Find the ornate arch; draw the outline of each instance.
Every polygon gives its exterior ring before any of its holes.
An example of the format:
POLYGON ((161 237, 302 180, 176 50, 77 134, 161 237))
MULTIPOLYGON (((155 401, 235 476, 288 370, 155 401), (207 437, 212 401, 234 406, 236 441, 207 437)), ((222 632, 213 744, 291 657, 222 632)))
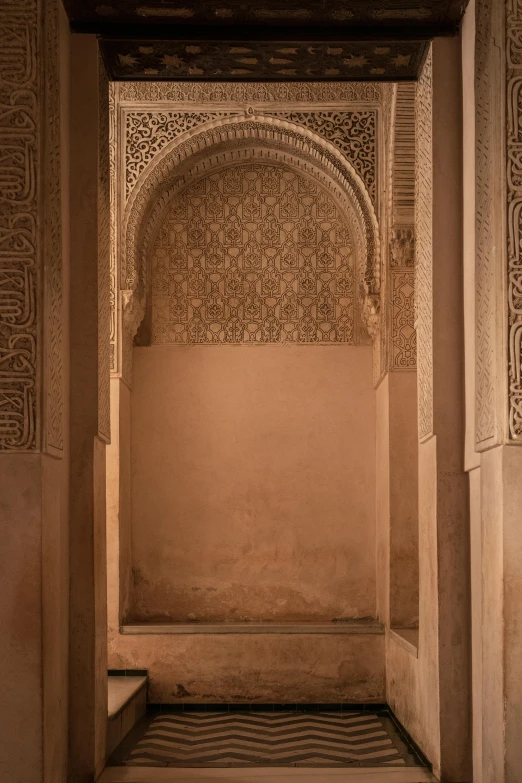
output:
POLYGON ((144 311, 144 301, 147 283, 147 252, 162 215, 169 201, 193 178, 216 166, 225 165, 244 156, 259 155, 291 166, 319 180, 332 194, 356 226, 360 257, 364 259, 364 297, 363 316, 371 334, 375 331, 376 322, 379 318, 380 262, 381 250, 378 223, 370 197, 361 179, 349 162, 335 147, 311 131, 288 121, 251 113, 241 117, 218 118, 176 138, 159 153, 141 174, 129 198, 123 217, 122 267, 121 286, 124 291, 124 318, 132 333, 136 331, 144 311))

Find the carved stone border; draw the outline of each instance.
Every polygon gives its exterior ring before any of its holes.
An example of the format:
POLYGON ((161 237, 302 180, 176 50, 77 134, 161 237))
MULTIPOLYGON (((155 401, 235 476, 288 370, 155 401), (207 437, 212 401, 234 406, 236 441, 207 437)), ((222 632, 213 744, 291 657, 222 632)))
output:
POLYGON ((522 253, 521 249, 522 241, 522 0, 508 0, 506 8, 506 72, 507 94, 507 193, 508 211, 507 218, 508 240, 507 285, 508 369, 508 438, 515 442, 522 444, 522 253))
POLYGON ((431 48, 417 87, 416 104, 416 197, 415 201, 416 275, 415 317, 417 333, 418 401, 418 433, 419 441, 423 442, 433 435, 433 285, 432 274, 433 254, 432 184, 433 178, 432 111, 432 59, 431 48))
POLYGON ((269 104, 276 102, 286 104, 290 102, 308 103, 381 102, 386 84, 367 82, 293 82, 265 83, 217 82, 212 83, 184 82, 124 82, 119 84, 119 101, 136 103, 157 102, 187 102, 197 104, 202 104, 218 102, 227 104, 232 103, 252 103, 265 102, 269 104))
POLYGON ((40 447, 39 426, 40 420, 38 363, 41 350, 39 324, 41 303, 40 292, 40 261, 42 253, 39 215, 41 135, 40 110, 40 79, 37 57, 40 30, 39 3, 35 0, 5 0, 0 7, 0 37, 2 41, 3 55, 0 70, 0 159, 5 162, 0 165, 0 450, 31 451, 40 447))

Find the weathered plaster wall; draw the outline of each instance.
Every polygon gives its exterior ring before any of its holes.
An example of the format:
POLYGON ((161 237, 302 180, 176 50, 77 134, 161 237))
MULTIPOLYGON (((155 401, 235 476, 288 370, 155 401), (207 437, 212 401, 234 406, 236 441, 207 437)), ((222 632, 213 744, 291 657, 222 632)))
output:
POLYGON ((118 641, 118 649, 111 660, 118 668, 148 668, 150 680, 149 699, 152 703, 195 702, 243 702, 280 703, 297 702, 312 703, 367 702, 384 700, 384 637, 380 635, 358 634, 334 635, 279 634, 267 635, 153 635, 121 636, 118 641))
POLYGON ((168 346, 135 348, 132 402, 132 539, 134 590, 131 617, 135 620, 191 620, 214 621, 253 620, 327 620, 375 616, 375 412, 370 346, 264 346, 251 348, 234 346, 173 348, 168 346))

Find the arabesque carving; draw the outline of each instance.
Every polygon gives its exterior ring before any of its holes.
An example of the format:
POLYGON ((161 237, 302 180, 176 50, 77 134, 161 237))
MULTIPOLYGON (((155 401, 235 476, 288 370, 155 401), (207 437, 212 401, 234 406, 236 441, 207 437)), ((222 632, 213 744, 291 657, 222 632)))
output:
POLYGON ((502 125, 501 108, 501 82, 496 74, 498 68, 496 38, 492 27, 494 10, 492 1, 477 0, 476 10, 475 77, 476 121, 476 288, 475 299, 476 321, 476 381, 475 388, 476 410, 475 420, 477 449, 488 448, 498 442, 500 432, 497 399, 497 381, 500 369, 498 365, 496 313, 497 302, 496 281, 496 269, 497 249, 501 242, 497 228, 500 224, 502 207, 497 196, 498 178, 504 165, 497 153, 498 140, 502 125))
POLYGON ((141 173, 145 168, 163 148, 175 138, 209 121, 222 116, 229 116, 231 112, 127 111, 125 115, 125 186, 127 199, 141 173))
MULTIPOLYGON (((285 118, 298 125, 308 128, 337 147, 351 163, 363 181, 372 200, 375 204, 376 170, 376 111, 323 111, 316 110, 293 112, 269 111, 265 114, 285 118)), ((217 118, 240 114, 237 110, 220 112, 156 111, 125 111, 125 173, 127 198, 143 170, 165 146, 175 138, 217 118)))
POLYGON ((415 319, 417 331, 418 403, 418 433, 420 442, 428 439, 433 433, 433 307, 432 194, 433 172, 432 147, 432 57, 430 51, 417 86, 416 107, 416 193, 415 216, 416 257, 415 278, 415 319))
POLYGON ((148 177, 133 191, 126 210, 124 227, 126 240, 123 278, 127 289, 136 291, 139 299, 143 298, 145 289, 147 247, 151 239, 139 237, 147 214, 146 226, 153 226, 152 213, 163 208, 166 196, 174 183, 178 189, 184 172, 183 163, 205 155, 205 148, 214 149, 222 155, 216 160, 225 163, 236 151, 245 156, 255 139, 255 154, 274 154, 281 162, 294 150, 296 154, 294 164, 310 171, 322 171, 318 175, 325 185, 341 200, 349 200, 351 210, 356 212, 359 232, 357 239, 364 248, 360 257, 365 257, 364 282, 365 293, 378 294, 380 281, 379 241, 377 223, 371 202, 361 180, 338 150, 312 133, 279 118, 252 117, 239 123, 236 117, 222 119, 219 124, 212 124, 186 139, 182 136, 156 157, 154 167, 148 169, 148 177))
POLYGON ((509 438, 522 444, 522 251, 522 55, 522 2, 518 0, 508 0, 507 7, 506 54, 507 101, 508 111, 507 134, 507 186, 508 208, 507 222, 508 238, 508 266, 507 270, 508 300, 508 349, 509 417, 509 438))
POLYGON ((169 205, 154 244, 151 279, 152 295, 152 342, 185 344, 260 343, 296 342, 313 344, 357 342, 355 303, 356 295, 356 253, 350 225, 333 198, 310 177, 299 174, 288 167, 259 160, 227 167, 204 176, 179 194, 169 205))
POLYGON ((247 146, 255 142, 257 157, 273 157, 276 164, 289 163, 305 175, 313 175, 353 217, 353 241, 358 258, 367 260, 365 266, 361 263, 354 285, 358 326, 364 339, 366 332, 361 323, 361 311, 369 317, 366 326, 372 328, 380 318, 379 294, 381 272, 379 230, 372 200, 377 201, 377 108, 388 85, 368 83, 255 83, 128 83, 117 85, 116 118, 124 127, 114 138, 126 139, 129 151, 120 158, 127 180, 125 190, 128 201, 122 213, 122 245, 115 251, 119 236, 113 244, 112 283, 112 369, 119 374, 126 374, 129 356, 128 346, 144 314, 152 231, 168 201, 186 184, 202 174, 201 167, 221 166, 245 155, 247 146), (124 288, 121 326, 117 314, 119 294, 114 285, 124 288), (164 106, 169 101, 178 105, 172 111, 164 106), (122 268, 116 270, 116 259, 121 258, 122 268), (338 106, 347 103, 358 104, 345 108, 338 106))
POLYGON ((5 0, 0 7, 0 39, 2 43, 2 56, 0 62, 0 450, 33 450, 38 447, 37 424, 38 372, 37 368, 39 251, 38 186, 40 108, 38 100, 37 43, 38 8, 35 0, 5 0))
POLYGON ((44 332, 45 360, 43 364, 43 393, 45 401, 44 418, 44 449, 55 456, 61 456, 64 444, 63 421, 64 407, 63 324, 64 320, 63 303, 62 216, 61 181, 61 140, 60 81, 58 15, 59 9, 57 0, 48 0, 45 6, 44 25, 44 93, 43 98, 45 117, 42 148, 43 158, 42 179, 43 247, 44 332))
POLYGON ((285 118, 297 124, 310 129, 336 146, 351 163, 363 181, 373 203, 376 201, 376 145, 377 119, 375 110, 355 111, 299 111, 273 113, 277 116, 285 118))
POLYGON ((414 320, 415 312, 415 274, 413 269, 405 270, 392 269, 391 274, 390 286, 391 290, 391 369, 415 369, 417 356, 417 339, 414 320))
POLYGON ((226 103, 274 103, 345 102, 380 102, 386 85, 372 82, 280 82, 268 83, 216 82, 210 83, 188 82, 144 82, 122 82, 119 87, 120 100, 139 103, 159 101, 186 102, 201 104, 217 102, 226 103))

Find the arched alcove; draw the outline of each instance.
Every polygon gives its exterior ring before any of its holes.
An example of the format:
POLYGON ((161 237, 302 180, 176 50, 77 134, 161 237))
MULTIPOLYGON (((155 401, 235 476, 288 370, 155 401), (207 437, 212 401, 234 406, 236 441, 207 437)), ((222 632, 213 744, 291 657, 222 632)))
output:
POLYGON ((143 211, 138 252, 137 292, 144 286, 143 307, 145 317, 134 353, 132 428, 132 532, 134 583, 131 605, 132 621, 207 622, 307 622, 368 617, 374 613, 374 406, 371 341, 363 318, 368 250, 375 247, 354 192, 343 189, 322 167, 290 151, 243 142, 234 148, 205 154, 171 178, 143 211), (309 580, 309 575, 326 563, 319 579, 309 580), (352 564, 347 570, 335 566, 340 557, 352 564))

